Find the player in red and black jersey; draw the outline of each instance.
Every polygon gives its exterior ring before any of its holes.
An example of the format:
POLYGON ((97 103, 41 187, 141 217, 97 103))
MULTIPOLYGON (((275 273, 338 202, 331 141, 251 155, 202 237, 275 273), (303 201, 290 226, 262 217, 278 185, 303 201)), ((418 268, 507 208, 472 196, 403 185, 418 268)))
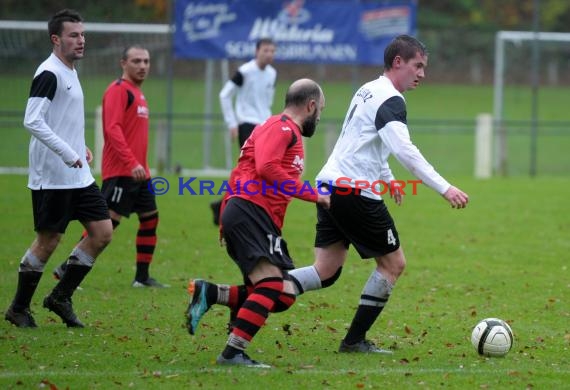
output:
MULTIPOLYGON (((107 202, 114 229, 118 226, 122 217, 129 217, 132 212, 138 213, 139 227, 136 238, 136 272, 132 287, 165 287, 160 282, 149 276, 149 268, 157 242, 158 212, 154 193, 149 190, 150 171, 147 160, 149 125, 149 109, 141 87, 148 74, 150 67, 150 56, 148 50, 138 45, 133 45, 124 50, 121 62, 123 72, 122 77, 109 85, 103 96, 103 129, 105 142, 102 157, 102 174, 103 182, 101 190, 107 202)), ((53 273, 57 277, 66 271, 63 263, 53 273)))
MULTIPOLYGON (((241 65, 230 80, 227 80, 219 94, 221 109, 232 140, 237 139, 240 149, 251 134, 254 128, 271 116, 271 107, 273 102, 277 73, 276 69, 272 66, 276 49, 276 43, 271 38, 261 38, 256 43, 255 58, 241 65)), ((213 213, 215 225, 219 225, 220 211, 222 200, 216 200, 209 205, 213 213)))
POLYGON ((295 82, 290 86, 286 96, 285 108, 282 114, 271 117, 255 129, 242 148, 239 160, 230 177, 230 186, 222 207, 220 230, 229 255, 239 267, 244 279, 244 285, 232 286, 207 282, 203 280, 192 280, 189 289, 193 294, 187 313, 187 325, 190 333, 194 334, 201 317, 215 303, 229 306, 232 312, 237 313, 226 347, 217 359, 217 363, 255 367, 270 367, 248 357, 245 350, 270 313, 287 310, 295 301, 294 289, 286 271, 294 268, 281 232, 287 207, 293 197, 308 201, 315 202, 328 209, 329 196, 320 194, 317 190, 302 183, 300 179, 304 166, 304 151, 301 136, 309 137, 313 135, 325 102, 321 88, 313 80, 303 79, 295 82))

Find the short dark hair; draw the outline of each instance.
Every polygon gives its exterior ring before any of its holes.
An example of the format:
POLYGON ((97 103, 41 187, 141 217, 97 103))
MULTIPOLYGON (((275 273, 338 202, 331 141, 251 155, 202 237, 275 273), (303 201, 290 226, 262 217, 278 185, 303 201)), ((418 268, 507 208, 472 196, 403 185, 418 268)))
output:
POLYGON ((128 59, 128 51, 134 48, 143 50, 147 50, 145 47, 140 44, 132 44, 127 46, 123 49, 121 59, 125 61, 128 59))
POLYGON ((321 95, 321 89, 317 83, 311 80, 306 79, 308 80, 304 83, 295 85, 295 83, 291 85, 287 91, 285 98, 285 107, 298 107, 302 106, 311 100, 314 100, 318 103, 320 103, 321 95))
POLYGON ((260 38, 256 43, 256 51, 259 50, 262 45, 275 45, 275 42, 270 38, 260 38))
POLYGON ((391 41, 384 51, 384 66, 386 70, 391 69, 394 60, 396 56, 399 56, 406 62, 415 57, 418 52, 423 56, 428 54, 427 50, 424 44, 415 38, 408 35, 399 35, 391 41))
POLYGON ((49 36, 55 35, 60 36, 63 30, 63 22, 69 22, 78 23, 83 22, 81 15, 76 11, 69 9, 63 9, 52 16, 48 23, 48 30, 49 36))

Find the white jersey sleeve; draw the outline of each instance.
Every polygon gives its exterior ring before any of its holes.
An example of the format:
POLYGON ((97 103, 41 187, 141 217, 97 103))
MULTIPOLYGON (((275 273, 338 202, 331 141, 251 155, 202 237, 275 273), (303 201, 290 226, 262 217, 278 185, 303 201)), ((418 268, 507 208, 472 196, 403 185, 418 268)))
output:
POLYGON ((54 132, 45 120, 57 87, 57 78, 51 71, 44 71, 33 80, 30 97, 28 99, 25 112, 24 123, 25 128, 37 139, 60 157, 67 166, 71 167, 80 157, 65 141, 54 132))
POLYGON ((233 106, 233 99, 238 87, 232 80, 228 80, 225 84, 221 91, 219 95, 220 103, 224 119, 228 129, 237 127, 238 123, 236 117, 233 106))
POLYGON ((401 97, 395 96, 384 102, 378 110, 375 122, 377 130, 382 142, 400 163, 411 173, 425 184, 439 193, 443 194, 449 189, 450 185, 433 167, 424 157, 416 146, 412 143, 406 122, 406 110, 404 101, 401 97))

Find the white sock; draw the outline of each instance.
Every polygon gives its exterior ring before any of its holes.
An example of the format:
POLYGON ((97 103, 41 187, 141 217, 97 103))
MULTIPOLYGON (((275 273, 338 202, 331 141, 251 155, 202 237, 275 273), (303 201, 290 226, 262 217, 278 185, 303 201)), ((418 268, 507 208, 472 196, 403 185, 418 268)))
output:
POLYGON ((298 295, 302 294, 308 291, 320 289, 322 288, 321 281, 316 269, 314 266, 306 266, 308 267, 297 268, 288 272, 288 273, 292 278, 294 282, 295 294, 298 295))
POLYGON ((393 288, 393 286, 381 273, 376 270, 374 270, 371 274, 364 287, 359 304, 362 305, 377 307, 384 307, 390 296, 393 288))

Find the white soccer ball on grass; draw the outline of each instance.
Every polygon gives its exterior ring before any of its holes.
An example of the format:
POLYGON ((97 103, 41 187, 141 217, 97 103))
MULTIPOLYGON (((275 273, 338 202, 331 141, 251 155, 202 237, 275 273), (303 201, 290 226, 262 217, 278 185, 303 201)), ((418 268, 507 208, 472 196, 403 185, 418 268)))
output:
POLYGON ((504 357, 510 350, 514 341, 513 333, 509 325, 503 320, 496 318, 488 318, 479 322, 474 328, 472 332, 471 339, 473 346, 480 355, 492 357, 504 357))

